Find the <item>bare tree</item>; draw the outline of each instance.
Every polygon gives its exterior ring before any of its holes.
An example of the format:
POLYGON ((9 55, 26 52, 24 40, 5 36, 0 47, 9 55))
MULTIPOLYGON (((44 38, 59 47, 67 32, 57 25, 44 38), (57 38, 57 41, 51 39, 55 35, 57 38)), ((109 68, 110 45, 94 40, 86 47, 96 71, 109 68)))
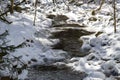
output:
POLYGON ((116 33, 116 3, 115 2, 117 1, 113 0, 113 4, 114 14, 114 33, 116 33))
POLYGON ((14 0, 10 0, 11 3, 10 12, 12 15, 14 11, 14 0))
POLYGON ((35 26, 36 17, 37 13, 37 6, 38 0, 36 0, 35 3, 35 10, 34 21, 33 25, 35 26))

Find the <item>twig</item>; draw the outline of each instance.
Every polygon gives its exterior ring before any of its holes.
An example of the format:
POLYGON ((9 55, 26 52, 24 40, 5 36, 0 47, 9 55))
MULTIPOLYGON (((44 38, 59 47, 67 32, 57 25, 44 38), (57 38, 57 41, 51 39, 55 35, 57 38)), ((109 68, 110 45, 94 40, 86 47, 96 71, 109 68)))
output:
POLYGON ((103 3, 104 5, 105 0, 101 0, 101 2, 99 8, 97 8, 97 9, 92 11, 92 15, 95 15, 99 10, 100 12, 100 8, 101 10, 103 3))

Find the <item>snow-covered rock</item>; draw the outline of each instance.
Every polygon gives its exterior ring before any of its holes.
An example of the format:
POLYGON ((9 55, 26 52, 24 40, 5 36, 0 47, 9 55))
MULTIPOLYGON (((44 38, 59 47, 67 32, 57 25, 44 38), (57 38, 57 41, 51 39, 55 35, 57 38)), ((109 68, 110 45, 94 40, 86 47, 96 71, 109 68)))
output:
POLYGON ((99 48, 100 47, 102 43, 102 39, 98 38, 94 38, 90 40, 90 46, 93 47, 99 48))
POLYGON ((18 74, 18 79, 22 80, 26 79, 26 77, 28 73, 28 71, 27 70, 23 70, 21 74, 19 76, 18 74))
POLYGON ((90 72, 87 77, 82 80, 105 80, 106 77, 104 73, 96 71, 92 71, 94 72, 90 72))
POLYGON ((85 53, 90 51, 91 47, 89 44, 83 44, 81 48, 81 51, 85 53))
POLYGON ((0 77, 5 76, 10 76, 10 72, 8 68, 6 67, 5 69, 1 70, 0 71, 0 77))
POLYGON ((118 71, 116 67, 115 68, 116 64, 115 61, 111 60, 109 61, 108 61, 102 64, 101 67, 103 68, 103 72, 108 76, 113 75, 113 76, 117 76, 118 75, 118 71))

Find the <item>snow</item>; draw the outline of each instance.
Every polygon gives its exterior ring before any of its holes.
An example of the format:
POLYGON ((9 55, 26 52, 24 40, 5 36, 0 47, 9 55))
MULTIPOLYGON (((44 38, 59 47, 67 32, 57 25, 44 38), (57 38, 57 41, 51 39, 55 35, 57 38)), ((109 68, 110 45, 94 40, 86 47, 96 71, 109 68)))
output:
POLYGON ((72 12, 67 13, 65 15, 70 18, 67 20, 73 20, 77 21, 78 18, 79 17, 72 12))
POLYGON ((1 73, 0 77, 3 76, 9 76, 10 75, 9 70, 10 69, 6 68, 5 69, 0 71, 0 75, 1 73))
MULTIPOLYGON (((2 22, 0 22, 1 26, 0 25, 1 30, 1 34, 3 31, 4 33, 6 29, 7 30, 9 31, 9 35, 6 36, 6 40, 8 40, 9 41, 5 44, 9 46, 12 45, 14 45, 16 47, 23 43, 26 43, 20 48, 14 50, 16 51, 12 52, 8 52, 10 53, 6 56, 9 60, 11 60, 15 58, 19 58, 19 61, 17 62, 13 62, 12 61, 13 65, 17 65, 18 67, 22 67, 23 64, 25 64, 29 66, 36 65, 47 65, 60 60, 64 60, 66 57, 66 52, 59 50, 56 51, 51 49, 50 46, 53 43, 47 37, 49 34, 44 30, 46 30, 45 28, 49 27, 52 23, 51 24, 51 20, 47 19, 44 17, 40 15, 40 16, 38 15, 39 20, 36 23, 37 26, 33 26, 33 20, 32 20, 34 15, 31 16, 30 14, 29 16, 26 14, 20 14, 16 12, 15 14, 7 16, 13 23, 9 25, 6 24, 2 22), (37 61, 32 61, 33 59, 37 61), (22 65, 21 63, 22 61, 22 65)), ((24 79, 27 75, 27 71, 25 70, 23 70, 21 74, 17 77, 20 79, 24 79)), ((6 72, 3 74, 7 74, 6 71, 0 71, 1 73, 6 72)), ((16 74, 12 74, 12 76, 14 75, 16 74)))
POLYGON ((92 72, 91 72, 87 75, 89 76, 84 79, 85 80, 105 80, 106 75, 105 77, 104 73, 96 71, 92 72))
POLYGON ((22 72, 23 73, 19 75, 18 78, 19 79, 24 80, 26 77, 28 73, 28 71, 27 70, 23 70, 22 72))
MULTIPOLYGON (((89 36, 81 36, 83 37, 79 38, 83 40, 83 44, 81 48, 80 49, 83 53, 87 53, 88 55, 84 57, 75 57, 71 58, 67 64, 67 66, 71 67, 74 70, 81 72, 85 72, 89 75, 87 77, 82 80, 115 80, 114 76, 118 76, 120 73, 120 35, 119 37, 120 32, 119 23, 117 23, 117 33, 113 33, 114 29, 113 28, 112 12, 113 12, 112 6, 107 4, 104 4, 101 10, 98 14, 94 15, 95 16, 91 15, 91 9, 99 7, 96 5, 90 5, 84 4, 80 7, 74 6, 70 6, 71 10, 70 12, 66 11, 66 7, 62 4, 61 3, 62 8, 60 9, 56 9, 56 12, 51 12, 54 14, 63 14, 69 17, 68 22, 71 21, 81 21, 83 24, 89 26, 84 28, 86 30, 93 31, 97 32, 100 31, 104 32, 96 37, 94 34, 89 36), (89 21, 89 18, 94 17, 98 20, 96 21, 89 21), (104 6, 108 5, 107 6, 107 7, 104 6), (65 10, 62 9, 65 8, 65 10)), ((47 14, 55 8, 52 8, 47 11, 43 11, 38 13, 36 21, 36 26, 33 26, 33 19, 34 17, 33 12, 29 13, 18 13, 16 12, 12 15, 7 16, 7 18, 11 21, 13 21, 13 23, 9 25, 2 22, 0 22, 0 34, 1 34, 7 30, 9 31, 9 35, 6 36, 6 38, 9 42, 5 43, 8 45, 12 45, 17 46, 25 42, 26 44, 20 48, 16 49, 14 52, 10 52, 10 54, 6 56, 10 59, 12 59, 15 57, 20 57, 20 61, 29 66, 36 65, 49 65, 53 63, 61 61, 67 58, 68 57, 66 52, 61 50, 55 50, 51 49, 50 45, 54 44, 58 41, 56 40, 52 40, 48 39, 49 34, 50 32, 49 28, 52 24, 52 20, 45 17, 45 14, 47 14), (32 60, 36 60, 37 61, 32 61, 32 60)), ((28 72, 24 69, 21 74, 17 77, 20 79, 25 79, 25 76, 26 78, 28 72)), ((0 70, 0 74, 5 75, 10 75, 8 70, 7 68, 3 71, 0 70)), ((45 4, 50 3, 53 1, 51 0, 41 0, 42 2, 40 3, 45 4)), ((16 67, 22 67, 20 63, 16 62, 13 62, 13 65, 19 65, 16 67)), ((120 3, 118 3, 117 7, 119 8, 120 3)), ((118 20, 120 17, 118 13, 118 15, 118 20)))

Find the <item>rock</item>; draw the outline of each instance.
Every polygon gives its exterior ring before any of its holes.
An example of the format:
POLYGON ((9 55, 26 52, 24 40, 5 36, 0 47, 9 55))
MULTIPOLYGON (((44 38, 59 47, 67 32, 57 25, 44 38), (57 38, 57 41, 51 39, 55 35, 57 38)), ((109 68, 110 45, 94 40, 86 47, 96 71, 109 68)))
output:
POLYGON ((32 57, 31 61, 36 62, 37 62, 37 60, 33 58, 32 57))
POLYGON ((87 57, 88 62, 90 60, 99 60, 99 56, 98 56, 94 54, 89 54, 87 57))
POLYGON ((97 18, 93 17, 91 17, 90 16, 89 21, 97 21, 97 18))
POLYGON ((51 14, 46 16, 48 17, 46 18, 49 18, 59 22, 60 21, 65 21, 70 18, 66 17, 68 16, 62 15, 57 15, 51 14))
POLYGON ((90 46, 93 47, 100 47, 102 43, 102 39, 100 38, 94 38, 90 40, 90 46))
POLYGON ((53 64, 55 66, 59 69, 63 69, 61 70, 65 69, 70 68, 63 62, 57 62, 53 64))
POLYGON ((84 52, 85 52, 85 53, 90 51, 91 47, 89 44, 83 44, 81 48, 81 51, 84 52))
POLYGON ((67 21, 65 20, 70 19, 65 15, 57 15, 54 20, 61 21, 67 21))
POLYGON ((73 57, 70 61, 69 59, 69 63, 73 63, 79 61, 80 58, 78 57, 79 58, 75 57, 76 58, 73 57))
POLYGON ((82 80, 102 80, 104 79, 96 78, 87 77, 82 80))
POLYGON ((54 19, 56 16, 52 14, 50 14, 46 16, 48 17, 46 18, 54 19))
POLYGON ((107 61, 103 64, 100 66, 103 68, 105 75, 109 77, 109 76, 113 75, 111 76, 118 76, 119 74, 119 69, 116 65, 115 61, 111 60, 107 61))

